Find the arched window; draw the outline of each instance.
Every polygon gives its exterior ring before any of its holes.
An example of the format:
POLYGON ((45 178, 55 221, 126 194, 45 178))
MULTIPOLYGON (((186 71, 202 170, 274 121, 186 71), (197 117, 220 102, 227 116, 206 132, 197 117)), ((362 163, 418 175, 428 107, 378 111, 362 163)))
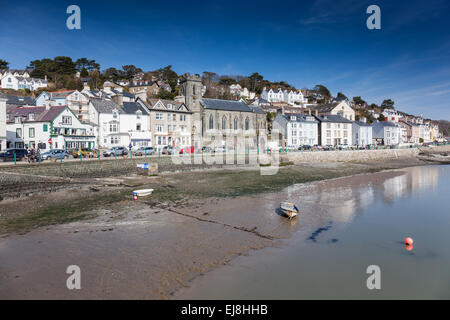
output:
POLYGON ((223 116, 222 121, 222 130, 226 130, 226 116, 223 116))
POLYGON ((214 122, 213 115, 210 115, 209 120, 209 129, 214 129, 214 122))
POLYGON ((234 119, 234 130, 238 130, 238 120, 236 116, 234 119))
POLYGON ((249 119, 248 116, 245 120, 245 130, 249 130, 249 119))

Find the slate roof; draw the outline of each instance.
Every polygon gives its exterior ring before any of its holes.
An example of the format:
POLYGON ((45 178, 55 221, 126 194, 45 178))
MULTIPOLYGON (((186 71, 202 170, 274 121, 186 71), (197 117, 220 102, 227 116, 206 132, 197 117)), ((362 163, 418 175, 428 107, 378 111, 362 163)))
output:
POLYGON ((123 109, 125 113, 130 114, 136 114, 136 113, 138 110, 142 112, 142 114, 147 115, 148 115, 148 113, 139 103, 135 102, 123 102, 123 109))
POLYGON ((359 121, 355 121, 354 123, 359 126, 371 127, 371 124, 369 124, 366 122, 359 121))
POLYGON ((380 122, 374 122, 373 124, 374 126, 385 127, 397 127, 397 125, 391 122, 387 121, 382 121, 380 122))
POLYGON ((60 91, 50 92, 51 99, 60 98, 64 98, 76 91, 74 90, 69 90, 65 91, 60 91))
POLYGON ((249 107, 251 108, 254 113, 265 115, 266 113, 258 106, 254 106, 250 105, 249 107))
POLYGON ((125 91, 121 92, 114 89, 111 89, 112 92, 116 94, 121 94, 125 97, 131 98, 134 99, 135 97, 135 95, 125 91))
POLYGON ((112 101, 96 98, 92 98, 90 102, 91 102, 95 109, 100 113, 112 113, 115 108, 119 113, 123 114, 126 112, 119 105, 112 101))
POLYGON ((328 113, 332 111, 340 102, 334 102, 334 103, 323 105, 319 105, 321 106, 314 107, 314 110, 316 110, 320 113, 328 113))
POLYGON ((287 121, 292 122, 294 121, 292 119, 291 121, 291 116, 296 116, 296 122, 305 122, 314 123, 318 123, 317 119, 313 116, 303 114, 299 114, 289 113, 288 114, 284 114, 283 116, 287 121), (309 117, 312 120, 308 120, 309 117))
POLYGON ((35 100, 33 97, 29 96, 23 96, 7 95, 3 95, 5 96, 7 100, 7 104, 22 106, 25 105, 31 105, 31 106, 35 105, 35 100))
POLYGON ((147 103, 146 105, 150 104, 149 108, 152 109, 154 109, 155 104, 159 101, 161 101, 167 109, 169 111, 175 111, 189 113, 193 113, 189 111, 179 110, 182 105, 183 105, 188 109, 186 105, 182 102, 178 102, 170 100, 158 99, 148 99, 147 103), (168 108, 168 104, 173 104, 171 105, 175 106, 175 109, 170 109, 168 108))
POLYGON ((245 103, 241 101, 224 100, 214 99, 202 99, 201 103, 205 109, 221 110, 230 111, 251 112, 253 112, 251 108, 245 103))
POLYGON ((54 120, 60 113, 66 109, 66 106, 54 106, 50 108, 50 109, 43 113, 41 115, 36 121, 44 122, 48 122, 54 120))
POLYGON ((334 115, 326 114, 328 115, 323 115, 315 116, 315 118, 321 122, 326 122, 343 123, 351 123, 353 122, 339 115, 334 115))
POLYGON ((37 107, 33 106, 35 107, 19 107, 9 108, 7 111, 11 119, 7 122, 14 122, 14 118, 17 117, 23 117, 28 118, 29 113, 30 114, 35 114, 35 119, 38 119, 38 116, 46 111, 46 107, 45 106, 37 107))

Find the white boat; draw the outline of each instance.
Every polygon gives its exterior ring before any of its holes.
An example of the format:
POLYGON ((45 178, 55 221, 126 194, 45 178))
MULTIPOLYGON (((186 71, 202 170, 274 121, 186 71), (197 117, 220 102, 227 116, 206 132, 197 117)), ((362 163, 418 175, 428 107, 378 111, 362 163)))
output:
POLYGON ((298 214, 298 209, 295 205, 295 204, 290 202, 284 201, 286 202, 281 202, 280 205, 281 212, 285 215, 290 219, 291 219, 297 216, 298 214))
POLYGON ((144 189, 140 190, 137 190, 133 191, 133 196, 136 197, 144 197, 150 195, 151 195, 154 190, 155 189, 144 189))

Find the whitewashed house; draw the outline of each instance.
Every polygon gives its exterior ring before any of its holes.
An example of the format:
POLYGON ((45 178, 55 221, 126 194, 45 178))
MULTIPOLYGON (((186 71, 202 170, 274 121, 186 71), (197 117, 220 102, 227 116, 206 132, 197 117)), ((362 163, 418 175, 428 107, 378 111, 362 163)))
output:
POLYGON ((42 151, 47 151, 52 149, 97 148, 94 133, 94 127, 90 124, 81 122, 73 112, 66 106, 38 107, 33 107, 20 107, 9 109, 7 115, 7 136, 9 148, 38 148, 42 151))
POLYGON ((135 149, 142 146, 152 146, 152 133, 149 129, 149 113, 147 109, 139 103, 133 102, 125 102, 118 100, 114 101, 96 98, 91 98, 89 105, 89 121, 98 126, 97 138, 97 142, 100 148, 109 148, 115 146, 123 146, 128 148, 131 145, 135 149))
POLYGON ((6 89, 12 89, 16 90, 25 89, 29 89, 31 92, 40 88, 47 87, 48 83, 47 79, 43 79, 33 78, 29 77, 28 73, 25 73, 21 76, 15 75, 11 72, 6 72, 2 77, 0 81, 1 83, 1 88, 6 89))
POLYGON ((365 147, 373 143, 373 141, 372 126, 366 122, 365 118, 364 118, 360 120, 362 121, 356 121, 352 123, 352 125, 353 145, 356 145, 361 147, 365 147))
POLYGON ((395 109, 384 109, 382 113, 383 116, 385 117, 386 121, 395 122, 393 123, 398 123, 402 117, 395 109))
POLYGON ((0 93, 0 151, 2 151, 6 150, 7 144, 6 123, 6 106, 7 98, 0 93))
POLYGON ((296 91, 290 90, 284 90, 283 94, 284 96, 283 101, 293 106, 298 105, 302 105, 308 102, 306 98, 305 98, 303 94, 300 90, 296 91))
POLYGON ((270 102, 270 103, 274 103, 283 102, 284 100, 284 92, 280 89, 279 89, 276 91, 272 89, 267 90, 264 86, 262 93, 261 94, 261 98, 270 102))
POLYGON ((377 144, 390 145, 396 145, 400 143, 400 127, 396 124, 392 122, 388 121, 384 121, 382 122, 378 121, 373 123, 372 128, 373 126, 373 139, 376 140, 377 144))
POLYGON ((318 144, 318 125, 319 123, 314 116, 302 114, 289 113, 289 114, 279 114, 275 118, 273 124, 273 129, 276 129, 280 132, 283 139, 283 146, 297 149, 300 147, 307 145, 312 146, 318 144))

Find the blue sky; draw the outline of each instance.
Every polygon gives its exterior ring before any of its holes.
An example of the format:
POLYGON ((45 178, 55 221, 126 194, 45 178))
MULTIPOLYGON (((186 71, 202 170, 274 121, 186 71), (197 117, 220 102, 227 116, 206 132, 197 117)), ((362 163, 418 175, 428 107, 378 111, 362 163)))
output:
POLYGON ((221 74, 236 74, 247 75, 258 71, 266 79, 274 81, 286 81, 299 88, 312 87, 317 84, 324 84, 335 94, 340 90, 349 97, 360 95, 370 103, 379 103, 386 98, 392 98, 400 110, 437 119, 450 119, 450 0, 371 1, 358 0, 264 1, 236 0, 184 1, 100 1, 16 1, 0 0, 0 58, 9 61, 11 68, 25 68, 31 60, 62 55, 70 56, 74 59, 85 57, 97 60, 103 68, 133 64, 145 70, 151 70, 171 64, 177 73, 211 71, 221 74), (382 30, 367 30, 366 25, 366 8, 373 3, 381 6, 382 30), (81 7, 81 30, 67 30, 66 25, 66 9, 72 3, 81 7))

